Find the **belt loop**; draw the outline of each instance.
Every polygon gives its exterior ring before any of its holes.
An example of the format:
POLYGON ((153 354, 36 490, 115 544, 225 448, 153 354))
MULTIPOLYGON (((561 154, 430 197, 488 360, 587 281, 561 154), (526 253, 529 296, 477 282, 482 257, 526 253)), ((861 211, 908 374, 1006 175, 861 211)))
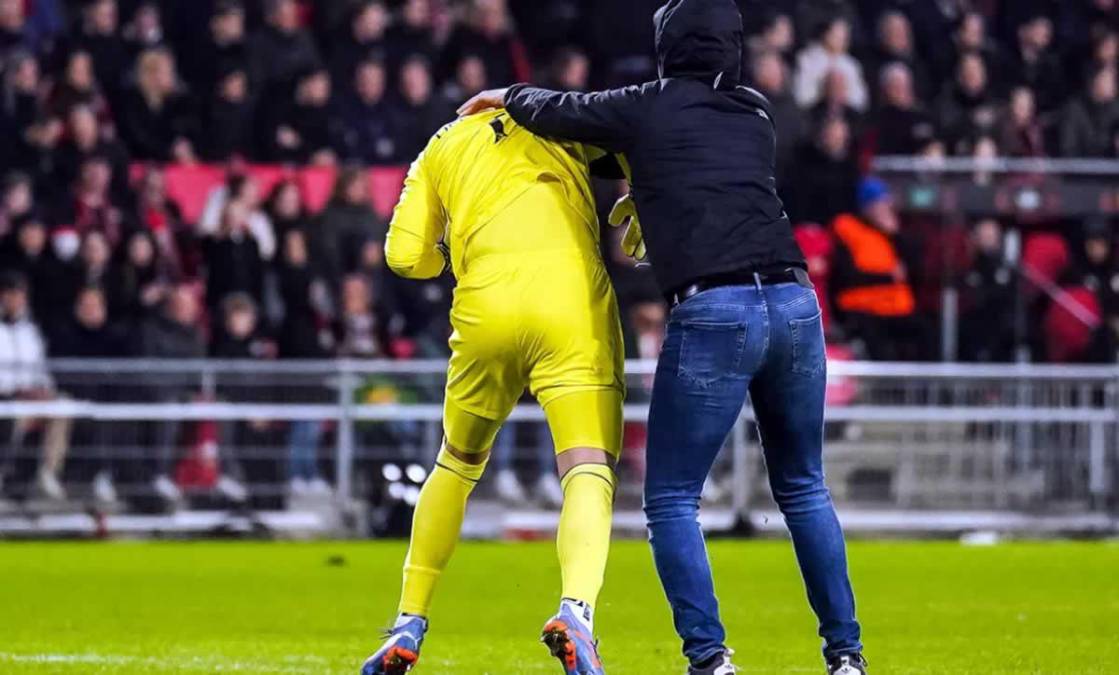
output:
POLYGON ((762 281, 760 273, 754 272, 753 275, 756 287, 756 289, 760 292, 763 290, 762 285, 762 281))

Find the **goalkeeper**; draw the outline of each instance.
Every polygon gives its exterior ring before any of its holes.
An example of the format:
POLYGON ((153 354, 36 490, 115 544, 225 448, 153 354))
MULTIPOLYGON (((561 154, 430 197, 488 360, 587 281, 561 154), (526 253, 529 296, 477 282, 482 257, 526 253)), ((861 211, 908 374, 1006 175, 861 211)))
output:
POLYGON ((382 648, 365 662, 362 675, 405 673, 417 662, 436 581, 448 563, 458 540, 468 497, 483 474, 496 433, 527 386, 543 408, 554 439, 565 500, 556 538, 563 585, 559 611, 545 626, 542 639, 570 675, 603 673, 593 638, 593 609, 602 584, 609 546, 616 463, 621 444, 624 385, 622 338, 617 303, 599 252, 599 230, 590 181, 591 163, 617 175, 615 158, 584 144, 548 141, 530 133, 499 111, 456 121, 438 132, 411 168, 387 238, 386 261, 397 274, 410 278, 430 278, 441 274, 449 263, 458 281, 451 313, 453 331, 444 412, 444 442, 416 507, 397 621, 382 648))

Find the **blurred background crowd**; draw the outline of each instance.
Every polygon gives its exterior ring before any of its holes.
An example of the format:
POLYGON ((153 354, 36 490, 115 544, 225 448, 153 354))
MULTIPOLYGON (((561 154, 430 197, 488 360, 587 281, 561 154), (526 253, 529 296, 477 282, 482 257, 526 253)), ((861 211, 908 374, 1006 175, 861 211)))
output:
MULTIPOLYGON (((387 273, 382 260, 388 210, 374 207, 369 168, 406 166, 462 101, 484 88, 522 81, 581 91, 654 79, 652 14, 661 0, 0 0, 0 167, 0 361, 39 364, 49 357, 113 357, 281 359, 342 357, 408 359, 446 355, 453 279, 406 283, 387 273), (220 167, 222 180, 205 188, 204 208, 184 210, 171 176, 194 166, 220 167), (333 183, 322 203, 312 204, 296 171, 325 170, 333 183), (287 167, 265 185, 252 167, 287 167)), ((1040 260, 1052 292, 1023 289, 1021 256, 1007 250, 1018 223, 983 217, 945 227, 908 216, 887 184, 869 174, 873 156, 1119 158, 1119 2, 1109 0, 740 0, 748 37, 742 79, 771 99, 776 117, 779 186, 827 308, 829 338, 847 356, 892 360, 938 359, 941 293, 946 283, 960 290, 957 358, 974 361, 1049 360, 1115 362, 1119 331, 1119 279, 1114 222, 1105 217, 1045 222, 1034 228, 1026 248, 1040 260)), ((647 271, 626 259, 609 231, 603 245, 621 299, 630 358, 656 356, 667 311, 647 271)), ((55 395, 45 365, 0 374, 0 398, 40 398, 55 395)), ((626 187, 604 182, 597 186, 604 210, 626 187)))

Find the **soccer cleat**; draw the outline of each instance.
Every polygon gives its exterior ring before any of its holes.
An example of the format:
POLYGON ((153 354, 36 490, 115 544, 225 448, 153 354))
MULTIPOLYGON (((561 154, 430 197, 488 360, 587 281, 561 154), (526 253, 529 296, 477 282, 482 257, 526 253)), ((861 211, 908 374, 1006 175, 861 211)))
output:
POLYGON ((686 675, 733 675, 738 672, 738 668, 731 663, 732 650, 727 650, 709 659, 703 667, 690 666, 686 675))
POLYGON ((398 675, 409 672, 417 663, 424 636, 428 628, 427 621, 421 617, 402 615, 391 630, 387 632, 385 642, 377 652, 367 659, 362 668, 361 675, 398 675))
POLYGON ((828 675, 867 675, 867 662, 863 656, 858 653, 837 656, 828 660, 827 665, 827 669, 828 675))
POLYGON ((559 659, 566 675, 605 675, 598 653, 597 644, 570 607, 565 604, 557 615, 548 621, 542 631, 541 642, 545 644, 553 656, 559 659))

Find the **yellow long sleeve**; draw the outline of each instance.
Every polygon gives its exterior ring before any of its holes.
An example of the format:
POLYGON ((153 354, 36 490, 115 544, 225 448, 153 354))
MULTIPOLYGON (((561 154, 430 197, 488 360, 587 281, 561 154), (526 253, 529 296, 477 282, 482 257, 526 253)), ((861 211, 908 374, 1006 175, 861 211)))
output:
POLYGON ((445 270, 446 260, 438 247, 444 236, 446 228, 446 218, 444 209, 425 168, 425 152, 412 164, 406 179, 403 191, 392 218, 385 246, 386 263, 399 276, 416 279, 435 278, 445 270))

